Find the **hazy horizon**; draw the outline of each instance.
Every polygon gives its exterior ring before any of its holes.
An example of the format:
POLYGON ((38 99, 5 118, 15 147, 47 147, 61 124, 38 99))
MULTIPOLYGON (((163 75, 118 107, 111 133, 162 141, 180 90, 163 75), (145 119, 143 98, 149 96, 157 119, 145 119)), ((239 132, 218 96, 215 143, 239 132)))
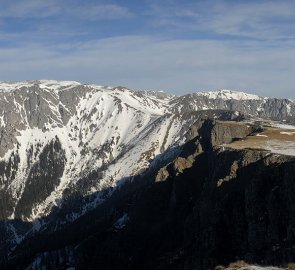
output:
POLYGON ((4 0, 1 5, 0 18, 0 75, 0 81, 16 81, 46 79, 61 80, 70 80, 101 85, 122 85, 132 89, 147 90, 162 90, 169 93, 181 95, 198 91, 210 91, 220 89, 227 89, 252 93, 262 96, 289 98, 295 98, 294 84, 295 62, 295 36, 293 31, 295 24, 295 3, 291 1, 234 1, 230 0, 218 1, 191 1, 169 0, 159 1, 153 0, 139 1, 96 1, 68 0, 62 1, 54 0, 42 1, 34 0, 12 1, 4 0))

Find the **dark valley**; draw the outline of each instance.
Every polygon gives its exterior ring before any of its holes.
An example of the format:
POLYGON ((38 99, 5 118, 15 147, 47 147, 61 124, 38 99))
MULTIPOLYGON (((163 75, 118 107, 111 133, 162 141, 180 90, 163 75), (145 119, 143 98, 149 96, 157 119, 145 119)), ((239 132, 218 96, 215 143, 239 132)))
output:
POLYGON ((247 269, 259 269, 256 265, 286 267, 295 261, 295 125, 295 101, 288 99, 267 98, 240 92, 225 90, 176 96, 154 91, 133 91, 123 87, 107 87, 62 81, 28 81, 0 84, 0 228, 1 232, 0 251, 0 269, 207 269, 211 269, 242 260, 248 263, 247 269))

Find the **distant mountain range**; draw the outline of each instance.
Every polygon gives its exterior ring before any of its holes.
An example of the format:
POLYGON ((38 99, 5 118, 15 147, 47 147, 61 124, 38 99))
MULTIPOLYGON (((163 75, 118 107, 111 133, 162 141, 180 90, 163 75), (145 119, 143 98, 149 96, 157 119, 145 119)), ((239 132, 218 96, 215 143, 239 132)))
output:
MULTIPOLYGON (((0 258, 4 269, 62 269, 73 267, 79 269, 95 269, 94 264, 101 263, 103 269, 116 269, 129 256, 135 256, 130 261, 130 269, 138 269, 141 256, 139 244, 138 256, 134 255, 137 251, 126 244, 132 253, 123 252, 127 257, 111 264, 102 250, 120 254, 117 241, 132 242, 131 226, 150 224, 154 231, 145 248, 153 248, 153 239, 162 232, 165 223, 161 218, 159 224, 161 230, 149 219, 158 220, 161 213, 167 218, 167 225, 173 221, 176 225, 167 233, 165 241, 179 229, 183 230, 184 223, 175 221, 176 217, 167 210, 172 210, 187 222, 188 215, 181 212, 196 209, 216 215, 218 224, 207 222, 200 224, 193 221, 194 226, 212 225, 213 230, 218 230, 219 224, 228 234, 230 227, 219 212, 222 207, 231 207, 232 201, 226 201, 227 205, 216 205, 209 209, 210 202, 204 197, 203 192, 216 196, 213 181, 220 183, 236 178, 243 183, 245 176, 239 177, 240 171, 253 176, 253 170, 247 167, 249 163, 258 163, 263 159, 268 160, 268 164, 258 165, 262 183, 266 184, 264 178, 271 175, 262 167, 277 163, 282 167, 281 171, 293 170, 293 157, 287 156, 277 159, 276 155, 262 150, 252 150, 251 154, 235 149, 229 149, 225 145, 263 131, 265 125, 295 124, 295 101, 288 99, 274 99, 228 90, 223 90, 177 96, 155 91, 133 91, 124 87, 111 87, 82 84, 70 81, 44 81, 0 82, 0 226, 1 233, 0 258), (94 255, 84 244, 88 236, 92 239, 89 245, 101 253, 94 255), (195 185, 188 171, 193 175, 202 175, 202 180, 195 185), (174 185, 189 178, 188 186, 181 184, 177 191, 174 185), (207 206, 200 209, 195 205, 197 201, 207 206), (159 211, 149 204, 149 199, 159 207, 159 211), (87 255, 92 261, 85 268, 87 255), (165 194, 167 188, 175 194, 165 194), (210 162, 214 165, 214 169, 207 167, 210 162), (141 216, 140 211, 146 211, 146 216, 141 216), (168 185, 166 179, 170 179, 172 187, 168 185), (84 251, 75 252, 82 246, 84 251), (162 190, 157 188, 165 182, 162 190), (94 244, 97 239, 102 246, 94 244), (40 245, 40 240, 49 243, 40 245), (234 125, 235 121, 243 124, 234 125), (68 230, 69 235, 62 230, 68 230)), ((187 251, 182 244, 183 239, 170 242, 176 246, 173 251, 163 246, 151 257, 151 263, 141 269, 207 269, 216 263, 230 261, 236 255, 226 243, 224 261, 221 257, 195 252, 196 258, 205 257, 195 262, 195 268, 176 268, 180 261, 188 265, 187 251)), ((252 256, 257 247, 251 251, 245 244, 238 252, 238 257, 248 252, 248 259, 253 262, 270 261, 268 255, 252 256)), ((236 215, 241 234, 234 232, 235 237, 245 237, 244 226, 248 219, 237 214, 225 212, 228 218, 236 215)), ((255 220, 263 211, 253 209, 253 224, 248 224, 247 231, 253 225, 258 238, 261 236, 255 220)), ((284 218, 281 225, 269 222, 273 226, 281 226, 280 230, 287 230, 292 222, 281 216, 286 214, 280 212, 278 218, 284 218)), ((256 200, 255 195, 244 198, 227 195, 240 204, 251 203, 245 200, 256 200)), ((282 254, 272 263, 281 263, 283 258, 293 259, 280 246, 282 254)), ((285 178, 275 169, 270 169, 279 175, 270 184, 274 189, 279 179, 285 178)), ((290 205, 284 208, 291 216, 295 202, 290 198, 290 205)), ((140 230, 134 229, 134 235, 140 239, 143 232, 142 226, 140 230)), ((283 237, 273 229, 279 246, 283 237)), ((292 244, 294 239, 284 233, 285 238, 292 244)), ((275 211, 275 206, 271 205, 265 211, 275 211)), ((195 232, 195 236, 201 239, 205 236, 195 232)), ((258 239, 259 245, 265 245, 264 240, 258 239)), ((288 196, 284 188, 280 196, 288 196)), ((286 181, 291 181, 291 173, 286 181)), ((272 202, 273 198, 266 197, 272 202)), ((275 245, 275 241, 268 245, 275 245)))

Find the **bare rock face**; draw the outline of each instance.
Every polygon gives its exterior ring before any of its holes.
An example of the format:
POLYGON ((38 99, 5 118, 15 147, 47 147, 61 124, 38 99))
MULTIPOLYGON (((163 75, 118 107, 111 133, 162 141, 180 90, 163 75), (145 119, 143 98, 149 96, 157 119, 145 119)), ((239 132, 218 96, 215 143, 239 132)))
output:
MULTIPOLYGON (((222 124, 210 120, 203 123, 198 131, 199 136, 185 146, 179 157, 159 171, 155 183, 128 200, 130 207, 128 211, 129 220, 126 226, 122 231, 106 236, 103 232, 96 241, 103 241, 96 245, 94 262, 89 264, 82 260, 80 265, 87 264, 92 270, 96 264, 104 265, 106 269, 116 269, 120 264, 128 265, 127 269, 184 269, 214 269, 216 265, 227 265, 231 262, 241 259, 251 263, 266 265, 281 265, 295 260, 294 245, 295 241, 294 226, 294 218, 295 204, 293 193, 295 188, 295 161, 293 157, 277 155, 255 150, 238 150, 230 149, 224 150, 216 145, 208 147, 207 142, 215 142, 214 138, 221 138, 217 132, 229 131, 228 127, 220 128, 222 124), (120 256, 115 261, 108 259, 107 253, 120 252, 120 256), (196 151, 200 142, 203 146, 201 152, 196 151), (124 251, 113 247, 120 247, 124 244, 124 251), (194 153, 194 160, 189 159, 194 153)), ((233 131, 232 140, 238 135, 247 136, 248 129, 243 128, 239 131, 233 131)), ((81 253, 92 242, 90 241, 80 249, 81 253)))
POLYGON ((253 132, 256 129, 252 126, 241 124, 238 122, 213 121, 212 121, 206 121, 202 127, 200 132, 203 134, 201 140, 205 147, 205 148, 209 148, 218 145, 227 144, 235 140, 239 140, 244 138, 253 132))
POLYGON ((118 269, 124 265, 125 269, 213 269, 218 265, 225 265, 238 260, 261 265, 280 265, 289 263, 295 260, 294 246, 295 242, 294 224, 295 210, 294 194, 295 190, 295 158, 256 150, 249 150, 226 149, 213 143, 222 143, 247 135, 252 129, 238 125, 232 128, 233 122, 225 123, 214 120, 204 120, 194 125, 200 128, 193 129, 197 136, 182 146, 177 158, 155 171, 139 177, 132 182, 127 183, 103 205, 72 224, 58 231, 48 231, 43 248, 47 252, 40 255, 39 236, 44 240, 42 233, 22 244, 15 252, 15 261, 9 265, 29 265, 36 258, 43 265, 51 258, 67 260, 69 253, 73 259, 70 263, 78 269, 94 269, 99 265, 104 269, 118 269), (29 245, 31 252, 24 257, 20 255, 29 245), (75 240, 70 236, 75 232, 75 240), (225 135, 223 140, 219 132, 225 135))
POLYGON ((158 171, 158 172, 155 179, 156 182, 164 181, 169 177, 169 173, 166 168, 166 167, 162 168, 158 171))
POLYGON ((178 157, 174 162, 174 169, 178 172, 182 173, 184 170, 192 167, 194 160, 194 159, 193 155, 190 156, 186 158, 180 157, 178 157))
POLYGON ((205 151, 196 156, 192 166, 180 174, 175 166, 168 166, 169 176, 165 179, 170 187, 169 211, 176 211, 175 216, 180 215, 186 220, 178 228, 178 233, 182 234, 181 246, 174 250, 173 256, 179 256, 179 260, 172 262, 170 257, 166 256, 166 265, 172 265, 177 269, 211 269, 220 264, 226 265, 238 259, 242 259, 248 262, 270 265, 281 265, 295 260, 294 246, 295 242, 294 223, 295 200, 293 194, 295 186, 295 161, 293 157, 284 156, 253 150, 224 150, 213 143, 223 144, 238 137, 247 136, 251 130, 246 127, 231 129, 226 123, 223 128, 221 123, 206 121, 198 132, 203 143, 205 151), (182 216, 182 211, 187 211, 187 217, 182 216))
POLYGON ((264 151, 224 149, 223 144, 242 139, 256 131, 255 127, 228 120, 243 120, 248 114, 292 122, 294 111, 293 101, 262 98, 252 95, 227 91, 205 94, 193 94, 177 97, 162 93, 132 91, 122 87, 113 88, 84 85, 73 82, 34 81, 8 85, 9 90, 0 88, 0 202, 0 269, 34 269, 34 263, 52 269, 66 269, 71 266, 81 269, 96 269, 98 264, 103 269, 117 269, 123 266, 128 269, 208 269, 240 259, 262 264, 279 264, 294 260, 294 158, 270 153, 264 151))
POLYGON ((293 100, 285 99, 266 98, 228 90, 222 90, 220 91, 205 93, 196 93, 188 94, 183 96, 177 97, 170 102, 174 105, 173 110, 180 112, 185 112, 193 110, 205 110, 216 109, 216 108, 225 110, 243 112, 244 114, 248 114, 263 118, 270 118, 274 120, 285 120, 294 123, 294 120, 295 108, 293 100))

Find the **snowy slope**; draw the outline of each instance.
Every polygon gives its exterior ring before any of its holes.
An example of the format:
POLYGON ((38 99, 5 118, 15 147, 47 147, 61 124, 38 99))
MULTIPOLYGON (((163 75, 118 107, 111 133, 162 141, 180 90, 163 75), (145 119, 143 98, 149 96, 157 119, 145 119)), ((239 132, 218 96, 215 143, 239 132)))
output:
POLYGON ((210 99, 222 99, 227 100, 231 99, 238 100, 259 100, 263 99, 263 98, 253 94, 246 94, 248 93, 222 89, 224 90, 214 91, 204 92, 196 93, 196 95, 206 97, 210 99))
POLYGON ((14 127, 7 136, 14 139, 5 145, 6 150, 1 159, 6 170, 13 163, 15 168, 13 172, 13 177, 9 177, 7 173, 3 173, 0 179, 3 191, 11 196, 13 206, 7 214, 10 219, 19 218, 27 220, 33 220, 49 213, 52 206, 60 204, 63 199, 63 192, 67 189, 71 192, 76 190, 75 186, 81 179, 96 170, 103 168, 103 173, 93 182, 84 187, 81 196, 87 196, 108 187, 115 187, 118 181, 127 176, 132 177, 148 167, 152 159, 174 145, 178 144, 183 135, 182 124, 179 118, 167 113, 170 98, 167 96, 157 97, 155 93, 133 92, 124 88, 115 88, 87 85, 81 85, 75 82, 36 81, 21 83, 1 83, 0 87, 5 93, 4 99, 13 108, 9 111, 3 110, 1 127, 6 128, 13 116, 14 127), (25 215, 17 208, 25 194, 32 168, 40 163, 40 156, 44 150, 51 142, 56 140, 60 143, 65 155, 66 160, 62 175, 58 183, 41 202, 31 202, 31 213, 25 215), (32 104, 26 105, 29 100, 32 104), (36 119, 31 116, 35 113, 36 119))
MULTIPOLYGON (((72 81, 40 80, 42 81, 0 82, 0 195, 2 207, 0 213, 2 219, 20 219, 26 221, 35 221, 33 230, 40 230, 39 218, 46 216, 55 208, 67 203, 71 206, 72 198, 89 198, 80 208, 73 210, 68 220, 75 219, 107 198, 108 194, 126 180, 145 171, 154 163, 171 158, 177 150, 177 146, 182 145, 186 139, 185 135, 198 117, 193 111, 217 109, 239 111, 262 117, 271 117, 278 116, 282 120, 294 115, 294 105, 292 101, 261 98, 255 95, 227 90, 191 94, 178 97, 161 92, 143 91, 132 91, 123 87, 111 87, 92 85, 85 85, 72 81)), ((23 236, 10 224, 8 230, 14 236, 15 242, 20 242, 23 236)))
POLYGON ((80 83, 73 81, 66 81, 46 80, 41 80, 39 81, 30 81, 10 82, 0 82, 0 92, 7 92, 14 91, 17 89, 27 88, 36 85, 43 89, 57 90, 56 91, 65 89, 65 88, 74 86, 81 85, 80 83))

